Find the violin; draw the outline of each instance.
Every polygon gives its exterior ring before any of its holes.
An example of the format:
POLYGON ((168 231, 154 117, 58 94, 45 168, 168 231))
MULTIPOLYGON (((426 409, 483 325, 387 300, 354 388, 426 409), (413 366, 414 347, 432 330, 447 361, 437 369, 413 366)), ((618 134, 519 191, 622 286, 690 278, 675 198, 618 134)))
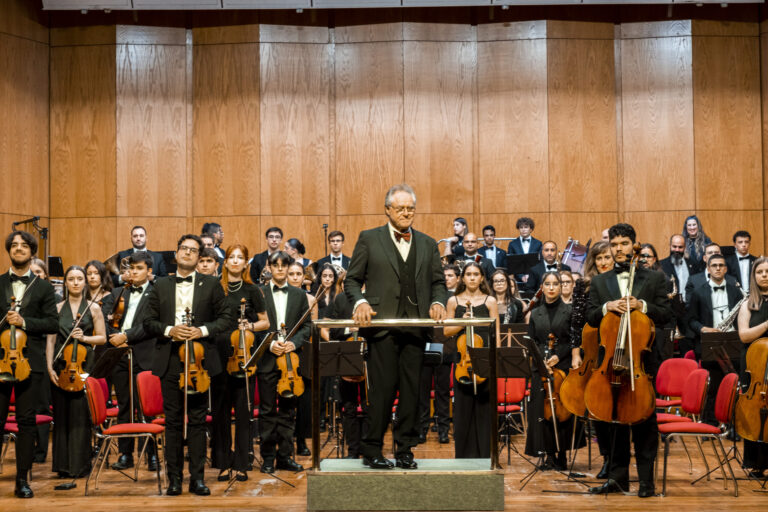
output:
MULTIPOLYGON (((83 391, 85 384, 85 374, 83 366, 88 354, 86 346, 78 341, 76 338, 72 338, 72 344, 65 344, 61 353, 62 357, 58 361, 61 368, 58 373, 58 383, 60 388, 65 391, 74 392, 78 392, 83 391)), ((77 328, 82 318, 82 314, 78 313, 72 327, 72 332, 77 328)))
MULTIPOLYGON (((455 377, 458 382, 464 384, 473 384, 475 393, 477 390, 477 384, 484 382, 487 378, 478 376, 474 373, 469 353, 468 347, 475 348, 480 348, 484 345, 482 337, 474 332, 474 327, 470 325, 466 327, 465 332, 457 338, 457 351, 460 355, 460 361, 455 365, 454 372, 455 377)), ((470 318, 474 318, 473 313, 473 308, 471 302, 467 301, 466 306, 470 314, 470 318)))
MULTIPOLYGON (((298 372, 299 364, 299 358, 295 351, 285 353, 277 358, 277 366, 281 373, 277 386, 277 390, 281 397, 290 398, 301 396, 304 391, 304 385, 303 380, 298 372)), ((285 324, 281 324, 281 342, 289 338, 285 333, 285 324)))
MULTIPOLYGON (((197 394, 207 392, 210 386, 210 376, 203 366, 205 356, 204 351, 204 346, 199 342, 186 339, 180 347, 178 353, 180 360, 184 362, 184 371, 180 376, 179 387, 186 390, 185 395, 190 394, 197 394)), ((192 327, 193 317, 189 308, 185 308, 184 324, 192 327)))
MULTIPOLYGON (((366 374, 359 376, 341 376, 342 380, 354 383, 358 383, 362 382, 366 380, 366 374)), ((364 338, 360 337, 357 331, 352 334, 352 336, 348 337, 346 341, 361 341, 365 342, 366 340, 364 338)))
MULTIPOLYGON (((638 310, 630 311, 628 306, 627 311, 621 315, 611 312, 603 317, 599 329, 600 340, 605 355, 601 365, 592 374, 585 389, 585 404, 590 413, 600 421, 631 425, 639 423, 648 418, 655 411, 655 393, 651 378, 643 369, 642 360, 643 352, 649 351, 655 336, 654 323, 649 317, 638 310)), ((640 244, 635 244, 629 272, 629 281, 624 299, 629 306, 639 256, 640 244)))
POLYGON ((750 383, 746 392, 739 396, 735 409, 735 431, 745 439, 757 442, 768 442, 768 433, 766 426, 768 419, 768 398, 767 394, 768 388, 768 338, 760 338, 752 343, 747 350, 746 357, 747 372, 750 377, 750 383))
POLYGON ((525 306, 523 310, 523 316, 527 315, 536 305, 540 301, 543 296, 543 286, 540 286, 535 294, 528 302, 525 306))
POLYGON ((111 318, 110 322, 110 326, 114 329, 119 329, 121 320, 125 312, 125 295, 127 290, 132 286, 131 282, 126 282, 119 294, 117 300, 114 304, 111 312, 109 316, 111 318))
MULTIPOLYGON (((19 382, 28 378, 31 372, 31 368, 27 355, 27 337, 25 332, 14 325, 10 325, 8 329, 4 330, 0 335, 0 382, 19 382)), ((15 297, 11 297, 10 311, 18 311, 18 304, 15 297)))
MULTIPOLYGON (((557 368, 550 368, 550 377, 542 377, 542 381, 549 381, 549 385, 545 388, 545 401, 550 403, 550 407, 545 407, 543 416, 548 421, 552 421, 553 414, 557 422, 563 422, 570 418, 572 414, 563 404, 560 395, 561 387, 566 377, 566 372, 557 368)), ((544 353, 545 363, 553 354, 553 349, 556 342, 556 337, 550 333, 547 347, 544 353)))
POLYGON ((255 339, 254 333, 245 328, 243 324, 246 320, 245 314, 246 306, 246 299, 242 297, 240 306, 239 329, 233 331, 230 337, 230 341, 233 352, 229 358, 227 364, 227 372, 231 375, 236 377, 253 376, 256 370, 255 364, 245 369, 246 362, 251 356, 255 339))
POLYGON ((560 398, 565 408, 573 414, 580 417, 584 417, 586 413, 586 405, 584 400, 585 388, 594 370, 597 360, 599 352, 599 346, 598 329, 597 329, 586 324, 582 330, 582 340, 581 347, 584 353, 582 364, 579 368, 570 370, 563 383, 560 389, 560 398))

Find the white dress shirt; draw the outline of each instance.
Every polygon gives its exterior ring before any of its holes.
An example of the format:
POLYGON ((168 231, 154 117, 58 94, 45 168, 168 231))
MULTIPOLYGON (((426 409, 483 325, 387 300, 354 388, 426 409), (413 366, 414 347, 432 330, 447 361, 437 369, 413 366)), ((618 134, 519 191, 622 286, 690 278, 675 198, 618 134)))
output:
POLYGON ((721 284, 715 284, 711 279, 708 282, 711 288, 712 294, 711 298, 713 311, 712 325, 717 326, 728 315, 729 311, 728 298, 725 286, 726 283, 724 279, 721 284))
POLYGON ((133 326, 133 321, 141 298, 148 286, 148 282, 146 282, 140 287, 142 291, 131 291, 128 302, 122 327, 122 331, 123 333, 128 330, 133 326))
POLYGON ((739 266, 740 274, 740 282, 744 291, 748 293, 749 291, 749 283, 750 265, 750 261, 748 257, 744 257, 743 260, 741 255, 737 253, 736 255, 739 266))
MULTIPOLYGON (((190 275, 192 278, 192 282, 186 282, 176 283, 175 288, 175 325, 181 325, 185 324, 184 318, 186 314, 186 307, 192 312, 195 285, 197 284, 197 272, 193 271, 190 275)), ((199 327, 202 333, 202 337, 208 337, 208 331, 206 326, 199 327)), ((167 326, 164 333, 166 337, 170 337, 169 333, 173 326, 167 326)))
POLYGON ((528 254, 531 242, 531 237, 525 238, 520 237, 520 240, 522 248, 524 254, 528 254))
POLYGON ((392 240, 396 247, 403 260, 406 261, 410 250, 413 233, 410 227, 408 231, 411 235, 411 240, 407 241, 402 237, 399 242, 395 237, 395 233, 396 231, 394 227, 391 223, 387 224, 389 231, 391 240, 392 240))

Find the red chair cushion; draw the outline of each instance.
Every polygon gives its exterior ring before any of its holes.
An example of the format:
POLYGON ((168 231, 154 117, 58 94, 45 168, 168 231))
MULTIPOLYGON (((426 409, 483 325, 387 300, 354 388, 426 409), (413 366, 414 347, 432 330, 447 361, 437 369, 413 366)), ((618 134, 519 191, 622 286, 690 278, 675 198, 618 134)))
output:
MULTIPOLYGON (((44 424, 51 423, 53 420, 52 416, 46 415, 36 415, 36 425, 40 425, 44 424)), ((9 423, 17 423, 17 419, 16 416, 7 416, 9 417, 5 420, 9 423)))
POLYGON ((717 435, 721 433, 721 430, 717 427, 702 423, 685 423, 680 422, 676 423, 670 423, 659 425, 658 428, 659 432, 664 434, 685 433, 696 433, 717 435))
POLYGON ((165 430, 164 426, 150 423, 151 424, 143 423, 125 423, 115 425, 103 431, 103 434, 108 435, 131 434, 138 434, 142 433, 159 434, 165 430))
POLYGON ((520 406, 516 405, 500 405, 498 406, 497 407, 497 412, 500 413, 505 413, 518 412, 522 410, 520 406))
POLYGON ((668 400, 656 398, 656 408, 676 407, 681 405, 682 401, 681 399, 668 400))
POLYGON ((17 423, 5 423, 4 427, 4 431, 7 433, 11 433, 18 434, 19 430, 18 425, 17 423))
POLYGON ((165 418, 163 417, 159 417, 151 420, 151 423, 157 425, 165 425, 165 418))
POLYGON ((689 417, 685 417, 673 414, 663 413, 657 413, 657 424, 680 423, 689 423, 694 421, 689 417))

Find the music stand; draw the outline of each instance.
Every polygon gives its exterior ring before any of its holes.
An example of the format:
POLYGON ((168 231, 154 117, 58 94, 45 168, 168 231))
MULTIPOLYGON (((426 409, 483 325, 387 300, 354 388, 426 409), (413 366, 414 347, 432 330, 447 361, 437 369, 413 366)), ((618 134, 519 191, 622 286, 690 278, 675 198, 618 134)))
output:
POLYGON ((501 346, 506 347, 523 346, 522 336, 527 336, 528 330, 528 324, 522 323, 504 323, 500 325, 501 346))
POLYGON ((539 253, 529 253, 527 254, 514 254, 512 255, 508 254, 506 259, 508 275, 521 275, 529 274, 532 267, 536 265, 539 260, 539 253))
POLYGON ((701 333, 701 356, 703 362, 715 362, 719 364, 724 373, 735 373, 736 371, 732 361, 741 359, 741 353, 743 349, 743 343, 736 331, 731 331, 727 332, 701 333))
POLYGON ((127 353, 131 347, 123 346, 111 348, 101 351, 99 356, 95 362, 90 376, 97 379, 102 378, 106 378, 110 376, 115 367, 126 352, 127 353))

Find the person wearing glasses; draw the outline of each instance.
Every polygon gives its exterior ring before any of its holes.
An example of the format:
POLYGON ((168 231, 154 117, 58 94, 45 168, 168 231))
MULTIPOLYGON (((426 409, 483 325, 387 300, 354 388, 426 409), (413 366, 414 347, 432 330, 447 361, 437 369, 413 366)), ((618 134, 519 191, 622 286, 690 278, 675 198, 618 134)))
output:
POLYGON ((513 286, 516 287, 514 279, 510 279, 510 277, 504 269, 498 268, 491 274, 491 295, 496 299, 499 316, 499 320, 502 324, 519 323, 524 323, 524 306, 520 300, 514 295, 513 286))
POLYGON ((261 284, 261 275, 264 269, 267 265, 268 258, 275 252, 279 252, 283 237, 283 232, 281 228, 277 227, 269 227, 265 234, 265 238, 267 245, 267 249, 256 255, 249 261, 250 269, 250 276, 253 283, 261 284))
MULTIPOLYGON (((158 279, 150 291, 143 326, 148 335, 156 338, 152 369, 153 374, 160 378, 164 413, 166 418, 165 451, 169 484, 166 494, 172 496, 180 495, 182 491, 182 476, 184 457, 183 449, 185 440, 183 436, 184 414, 184 391, 180 386, 180 376, 184 371, 184 364, 179 355, 179 348, 186 339, 201 343, 205 353, 204 367, 212 378, 223 372, 223 365, 215 346, 215 336, 235 328, 236 322, 227 304, 226 297, 220 282, 216 277, 204 275, 196 271, 202 245, 200 237, 188 233, 179 239, 176 252, 177 274, 158 279), (187 308, 192 313, 191 326, 185 321, 187 308)), ((202 496, 209 495, 210 491, 204 482, 204 467, 206 459, 206 416, 208 405, 208 393, 197 393, 187 395, 188 433, 186 441, 189 454, 190 492, 202 496)))
POLYGON ((561 285, 562 289, 561 294, 561 299, 564 303, 568 304, 572 304, 573 297, 574 283, 575 282, 574 277, 571 271, 565 270, 561 270, 559 274, 561 279, 561 285))

